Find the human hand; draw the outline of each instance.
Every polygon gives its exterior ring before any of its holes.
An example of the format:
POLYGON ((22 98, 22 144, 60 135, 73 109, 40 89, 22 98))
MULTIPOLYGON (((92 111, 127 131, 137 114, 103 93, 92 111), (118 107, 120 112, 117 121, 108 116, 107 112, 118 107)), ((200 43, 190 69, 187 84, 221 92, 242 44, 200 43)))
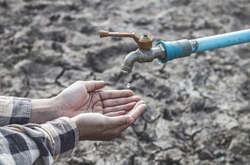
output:
POLYGON ((143 101, 139 101, 130 112, 124 115, 117 116, 113 117, 111 117, 96 113, 92 113, 80 114, 70 119, 74 122, 75 122, 79 131, 79 136, 80 140, 110 140, 116 137, 130 125, 145 111, 146 107, 145 103, 143 101))
POLYGON ((70 86, 64 90, 57 96, 54 99, 55 102, 58 108, 56 109, 60 110, 60 116, 64 116, 71 117, 75 116, 81 113, 93 112, 103 114, 107 116, 117 116, 122 115, 127 113, 127 111, 131 110, 140 99, 138 96, 134 96, 134 93, 130 90, 108 90, 100 91, 101 88, 105 86, 103 81, 77 81, 70 86))
POLYGON ((73 84, 64 90, 59 94, 55 97, 48 99, 33 99, 31 106, 31 115, 30 122, 37 123, 42 123, 60 117, 64 116, 71 117, 75 116, 81 113, 93 112, 103 114, 107 116, 117 116, 125 114, 135 106, 135 104, 141 99, 137 96, 134 96, 134 93, 130 90, 109 90, 99 91, 104 85, 104 81, 78 81, 73 84))

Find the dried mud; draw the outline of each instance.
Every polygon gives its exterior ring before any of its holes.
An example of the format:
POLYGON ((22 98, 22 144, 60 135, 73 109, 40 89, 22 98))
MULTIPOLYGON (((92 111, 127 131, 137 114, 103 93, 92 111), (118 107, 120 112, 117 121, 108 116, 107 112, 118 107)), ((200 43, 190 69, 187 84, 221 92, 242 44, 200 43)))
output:
POLYGON ((10 95, 34 98, 44 98, 54 96, 64 88, 77 80, 105 80, 107 84, 106 88, 124 89, 129 81, 131 88, 147 102, 148 106, 147 112, 131 127, 118 138, 109 142, 80 142, 71 158, 59 160, 56 165, 145 165, 149 164, 164 165, 246 165, 250 163, 250 46, 246 44, 197 54, 187 58, 172 61, 165 65, 154 62, 146 64, 136 64, 133 73, 126 77, 121 75, 120 69, 124 56, 137 47, 131 39, 100 39, 97 32, 102 29, 112 31, 149 33, 157 40, 166 40, 189 39, 250 28, 250 0, 244 0, 153 0, 129 0, 125 1, 117 0, 70 0, 0 0, 0 79, 1 95, 10 95))

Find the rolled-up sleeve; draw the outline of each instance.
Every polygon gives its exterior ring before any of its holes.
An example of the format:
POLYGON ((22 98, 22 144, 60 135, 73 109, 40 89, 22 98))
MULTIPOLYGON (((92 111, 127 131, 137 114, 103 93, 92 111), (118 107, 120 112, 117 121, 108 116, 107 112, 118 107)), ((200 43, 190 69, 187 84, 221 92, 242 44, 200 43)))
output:
POLYGON ((53 163, 57 159, 61 157, 66 157, 71 155, 75 147, 78 142, 78 136, 79 138, 78 130, 74 122, 71 121, 70 118, 64 117, 42 124, 33 124, 19 125, 15 124, 6 126, 0 128, 0 164, 42 164, 49 165, 53 163))
POLYGON ((30 121, 31 109, 31 101, 30 99, 14 97, 10 97, 0 96, 0 126, 2 126, 10 124, 25 124, 29 122, 30 121))

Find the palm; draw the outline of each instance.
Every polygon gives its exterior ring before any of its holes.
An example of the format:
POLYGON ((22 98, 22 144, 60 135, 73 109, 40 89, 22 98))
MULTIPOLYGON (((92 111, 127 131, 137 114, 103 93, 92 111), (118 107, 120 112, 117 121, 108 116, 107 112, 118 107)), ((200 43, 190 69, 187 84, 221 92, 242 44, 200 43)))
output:
POLYGON ((86 113, 90 112, 99 113, 109 116, 114 116, 121 115, 127 113, 127 111, 131 110, 139 99, 139 97, 133 96, 133 92, 129 90, 109 90, 103 91, 97 90, 104 86, 103 82, 94 81, 86 82, 78 81, 67 88, 61 93, 57 97, 59 101, 63 107, 61 107, 64 116, 72 117, 81 113, 86 113))
POLYGON ((100 91, 95 92, 87 93, 86 95, 88 99, 87 99, 85 104, 81 106, 80 110, 86 112, 95 112, 103 114, 104 112, 103 100, 102 100, 101 96, 100 91))
POLYGON ((78 115, 75 117, 73 117, 73 120, 76 124, 79 130, 80 140, 110 140, 117 136, 131 124, 145 111, 146 106, 144 102, 142 101, 138 101, 137 103, 131 111, 127 114, 114 117, 109 117, 99 114, 84 114, 78 115))

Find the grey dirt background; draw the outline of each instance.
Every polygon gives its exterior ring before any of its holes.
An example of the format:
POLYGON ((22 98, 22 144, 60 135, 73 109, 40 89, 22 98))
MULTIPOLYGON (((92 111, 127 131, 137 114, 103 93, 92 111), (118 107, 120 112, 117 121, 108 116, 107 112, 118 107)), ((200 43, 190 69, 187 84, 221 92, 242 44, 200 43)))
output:
POLYGON ((130 39, 100 39, 97 32, 102 29, 112 31, 149 33, 157 40, 166 40, 189 39, 250 28, 250 0, 123 0, 0 0, 0 94, 33 98, 45 98, 54 96, 63 89, 75 81, 100 79, 105 80, 107 84, 106 88, 124 89, 129 81, 132 90, 146 101, 148 105, 147 112, 131 127, 123 133, 121 137, 109 142, 80 142, 72 158, 59 160, 55 165, 153 165, 246 165, 250 163, 250 45, 246 44, 193 55, 187 58, 172 61, 165 65, 155 62, 144 64, 136 64, 133 73, 126 77, 120 73, 120 68, 125 55, 136 48, 136 44, 130 39))

